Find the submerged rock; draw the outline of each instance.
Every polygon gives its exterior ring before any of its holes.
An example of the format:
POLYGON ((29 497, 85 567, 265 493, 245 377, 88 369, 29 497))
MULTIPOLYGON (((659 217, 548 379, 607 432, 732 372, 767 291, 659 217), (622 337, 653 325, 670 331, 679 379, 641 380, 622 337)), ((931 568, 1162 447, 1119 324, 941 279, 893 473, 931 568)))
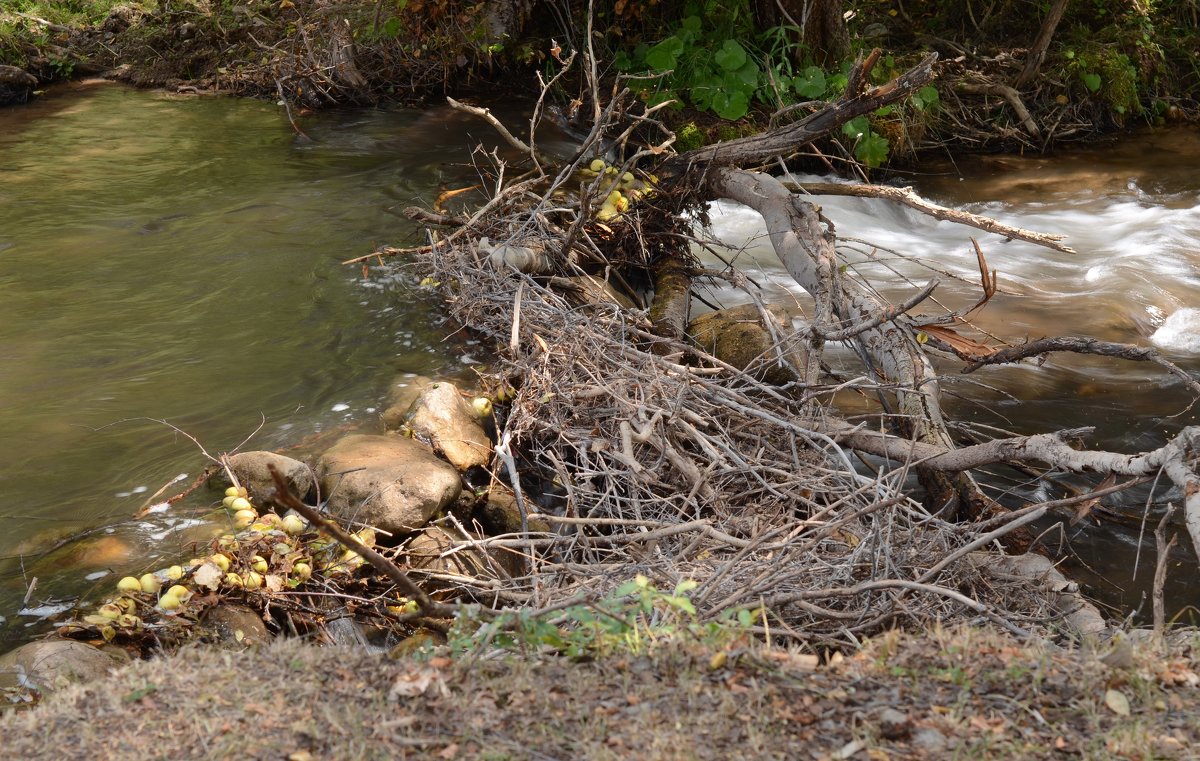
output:
POLYGON ((421 443, 399 436, 351 435, 342 439, 321 457, 317 471, 323 494, 327 495, 329 511, 336 516, 364 522, 391 533, 407 533, 423 527, 433 515, 457 499, 462 489, 460 475, 421 443))
POLYGON ((390 386, 387 407, 381 416, 387 431, 397 431, 403 424, 413 404, 433 385, 434 381, 426 376, 411 374, 403 374, 395 379, 390 386))
POLYGON ((92 682, 101 678, 114 668, 127 662, 128 658, 115 650, 102 650, 84 643, 70 640, 50 639, 28 643, 0 656, 0 687, 30 687, 45 691, 56 689, 74 682, 92 682))
POLYGON ((302 499, 312 491, 314 484, 314 478, 311 469, 303 462, 268 451, 254 451, 236 454, 229 457, 230 467, 242 486, 246 488, 253 503, 258 506, 268 506, 278 504, 274 501, 275 487, 268 466, 273 464, 296 495, 302 499))
POLYGON ((413 405, 406 423, 416 435, 430 441, 436 450, 458 469, 464 471, 473 467, 487 467, 492 457, 492 443, 481 425, 479 415, 462 397, 457 388, 452 383, 440 382, 431 385, 413 405))

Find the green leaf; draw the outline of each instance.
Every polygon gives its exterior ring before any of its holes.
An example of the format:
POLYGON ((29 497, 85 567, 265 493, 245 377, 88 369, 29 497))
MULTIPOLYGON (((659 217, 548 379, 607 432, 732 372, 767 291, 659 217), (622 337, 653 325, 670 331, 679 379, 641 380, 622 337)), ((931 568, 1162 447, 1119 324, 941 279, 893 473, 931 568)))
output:
POLYGON ((680 29, 677 35, 687 41, 691 41, 701 36, 702 24, 700 18, 693 16, 688 16, 682 20, 680 29))
POLYGON ((759 79, 760 71, 758 66, 752 59, 748 59, 740 68, 726 75, 726 80, 733 76, 733 81, 742 86, 742 89, 749 91, 756 89, 759 83, 759 79))
POLYGON ((394 38, 398 36, 402 29, 402 21, 396 17, 391 17, 384 23, 382 30, 384 36, 394 38))
POLYGON ((613 593, 613 597, 626 597, 638 591, 639 587, 636 581, 629 581, 619 586, 613 593))
POLYGON ((747 628, 754 624, 754 614, 748 609, 742 608, 737 613, 737 618, 740 625, 747 628))
POLYGON ((894 109, 894 105, 887 105, 877 109, 874 113, 878 116, 886 116, 892 113, 894 109))
POLYGON ((645 60, 647 65, 656 71, 664 71, 672 69, 677 65, 678 56, 684 51, 684 42, 676 36, 671 36, 656 44, 647 51, 645 60))
POLYGON ((936 88, 930 84, 916 91, 911 97, 912 103, 919 110, 925 110, 937 104, 940 100, 940 96, 936 88))
POLYGON ((740 119, 748 113, 749 99, 745 92, 718 92, 713 95, 712 110, 723 119, 732 120, 740 119))
POLYGON ((809 66, 793 79, 793 87, 799 96, 813 100, 819 98, 826 92, 827 84, 824 73, 819 67, 809 66))
POLYGON ((876 167, 886 161, 890 147, 889 140, 873 132, 868 131, 860 140, 855 150, 855 157, 870 167, 876 167))
POLYGON ((1088 73, 1084 73, 1079 76, 1090 92, 1097 92, 1100 88, 1102 84, 1102 80, 1100 74, 1088 73))
POLYGON ((860 116, 845 123, 842 128, 842 132, 847 136, 856 139, 869 132, 870 128, 869 119, 865 116, 860 116))
POLYGON ((715 53, 714 58, 715 62, 723 69, 727 71, 736 71, 741 68, 747 61, 748 57, 744 48, 735 40, 730 39, 725 41, 720 49, 715 53))

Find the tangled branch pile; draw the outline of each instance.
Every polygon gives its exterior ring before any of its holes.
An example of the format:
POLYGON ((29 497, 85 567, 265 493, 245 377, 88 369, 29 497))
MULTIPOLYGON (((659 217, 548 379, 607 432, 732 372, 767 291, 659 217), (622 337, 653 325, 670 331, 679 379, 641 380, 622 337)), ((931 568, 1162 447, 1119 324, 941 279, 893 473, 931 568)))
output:
MULTIPOLYGON (((663 182, 638 163, 661 155, 670 141, 636 153, 621 166, 609 168, 588 150, 605 134, 620 134, 618 94, 578 154, 553 176, 538 171, 551 163, 481 110, 464 107, 489 120, 539 168, 507 184, 498 178, 491 199, 470 218, 412 210, 412 216, 457 229, 416 252, 421 268, 443 284, 453 318, 493 341, 502 355, 492 383, 500 423, 492 479, 511 488, 523 516, 521 532, 459 542, 459 550, 489 548, 522 554, 529 574, 506 580, 499 598, 540 608, 595 598, 639 573, 672 587, 684 578, 699 581, 692 598, 704 615, 739 606, 770 610, 769 628, 808 641, 843 644, 890 627, 956 620, 989 620, 1017 632, 1082 607, 1077 595, 1045 594, 1011 563, 1007 576, 977 550, 1029 520, 1029 510, 971 524, 956 523, 913 498, 910 476, 918 461, 864 467, 837 433, 890 445, 902 440, 850 426, 836 417, 832 396, 847 385, 894 395, 896 383, 880 370, 831 384, 820 383, 820 338, 777 318, 738 272, 705 270, 689 252, 692 244, 716 248, 720 242, 692 238, 719 166, 737 164, 737 146, 719 146, 654 164, 663 182), (748 320, 770 336, 766 349, 746 367, 736 366, 687 339, 669 301, 703 279, 724 281, 746 292, 759 313, 748 320), (653 189, 622 213, 590 212, 624 183, 653 189), (656 292, 650 310, 637 308, 648 290, 656 292), (777 370, 791 379, 779 386, 777 370)), ((905 79, 849 97, 784 130, 788 141, 826 129, 919 86, 929 67, 905 79)), ((911 304, 875 316, 841 315, 844 336, 826 329, 830 340, 853 339, 901 317, 911 304)), ((478 600, 496 599, 496 585, 456 578, 458 590, 478 600)), ((939 420, 910 422, 908 446, 930 446, 938 437, 920 434, 939 420)), ((747 139, 760 162, 781 149, 769 136, 747 139)), ((938 412, 933 396, 917 390, 926 411, 938 412)), ((831 319, 832 307, 817 300, 816 317, 831 319)), ((637 126, 654 122, 649 111, 629 118, 637 126)))

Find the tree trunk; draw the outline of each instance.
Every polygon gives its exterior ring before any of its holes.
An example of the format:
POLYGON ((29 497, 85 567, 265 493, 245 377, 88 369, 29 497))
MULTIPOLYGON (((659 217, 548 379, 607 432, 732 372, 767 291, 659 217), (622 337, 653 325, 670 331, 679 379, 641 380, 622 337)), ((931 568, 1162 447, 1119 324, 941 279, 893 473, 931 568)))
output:
POLYGON ((816 64, 825 68, 836 66, 850 55, 850 41, 844 18, 841 0, 787 0, 783 5, 789 8, 790 15, 798 20, 807 6, 808 14, 802 19, 803 42, 816 64))

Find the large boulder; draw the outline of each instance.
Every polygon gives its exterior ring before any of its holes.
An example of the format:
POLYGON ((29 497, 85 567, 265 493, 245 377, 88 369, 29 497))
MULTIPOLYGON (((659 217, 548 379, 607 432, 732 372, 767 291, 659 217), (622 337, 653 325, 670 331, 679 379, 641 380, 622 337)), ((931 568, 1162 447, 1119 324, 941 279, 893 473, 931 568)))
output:
POLYGON ((453 384, 444 382, 433 383, 413 405, 406 423, 415 435, 426 440, 454 466, 463 471, 473 467, 488 467, 492 454, 492 443, 482 426, 480 418, 471 405, 466 402, 453 384))
POLYGON ((70 640, 49 639, 28 643, 0 656, 0 687, 30 687, 44 691, 52 690, 74 682, 92 682, 104 677, 109 671, 128 661, 118 651, 102 650, 84 643, 70 640))
POLYGON ((329 510, 335 515, 360 521, 392 533, 405 533, 420 529, 436 513, 455 501, 463 489, 458 471, 435 456, 427 447, 416 441, 401 436, 352 435, 344 438, 322 456, 317 469, 323 495, 327 496, 329 510))
POLYGON ((434 382, 428 377, 409 373, 405 373, 394 379, 389 389, 389 396, 385 410, 381 416, 386 430, 395 431, 401 428, 412 406, 429 388, 434 382))
MULTIPOLYGON (((294 494, 303 499, 313 490, 314 482, 312 470, 303 462, 268 451, 253 451, 236 454, 229 457, 230 468, 242 486, 246 488, 252 502, 259 507, 279 504, 275 500, 275 487, 268 466, 274 465, 294 494)), ((229 481, 222 479, 213 479, 217 483, 227 486, 229 481)))

